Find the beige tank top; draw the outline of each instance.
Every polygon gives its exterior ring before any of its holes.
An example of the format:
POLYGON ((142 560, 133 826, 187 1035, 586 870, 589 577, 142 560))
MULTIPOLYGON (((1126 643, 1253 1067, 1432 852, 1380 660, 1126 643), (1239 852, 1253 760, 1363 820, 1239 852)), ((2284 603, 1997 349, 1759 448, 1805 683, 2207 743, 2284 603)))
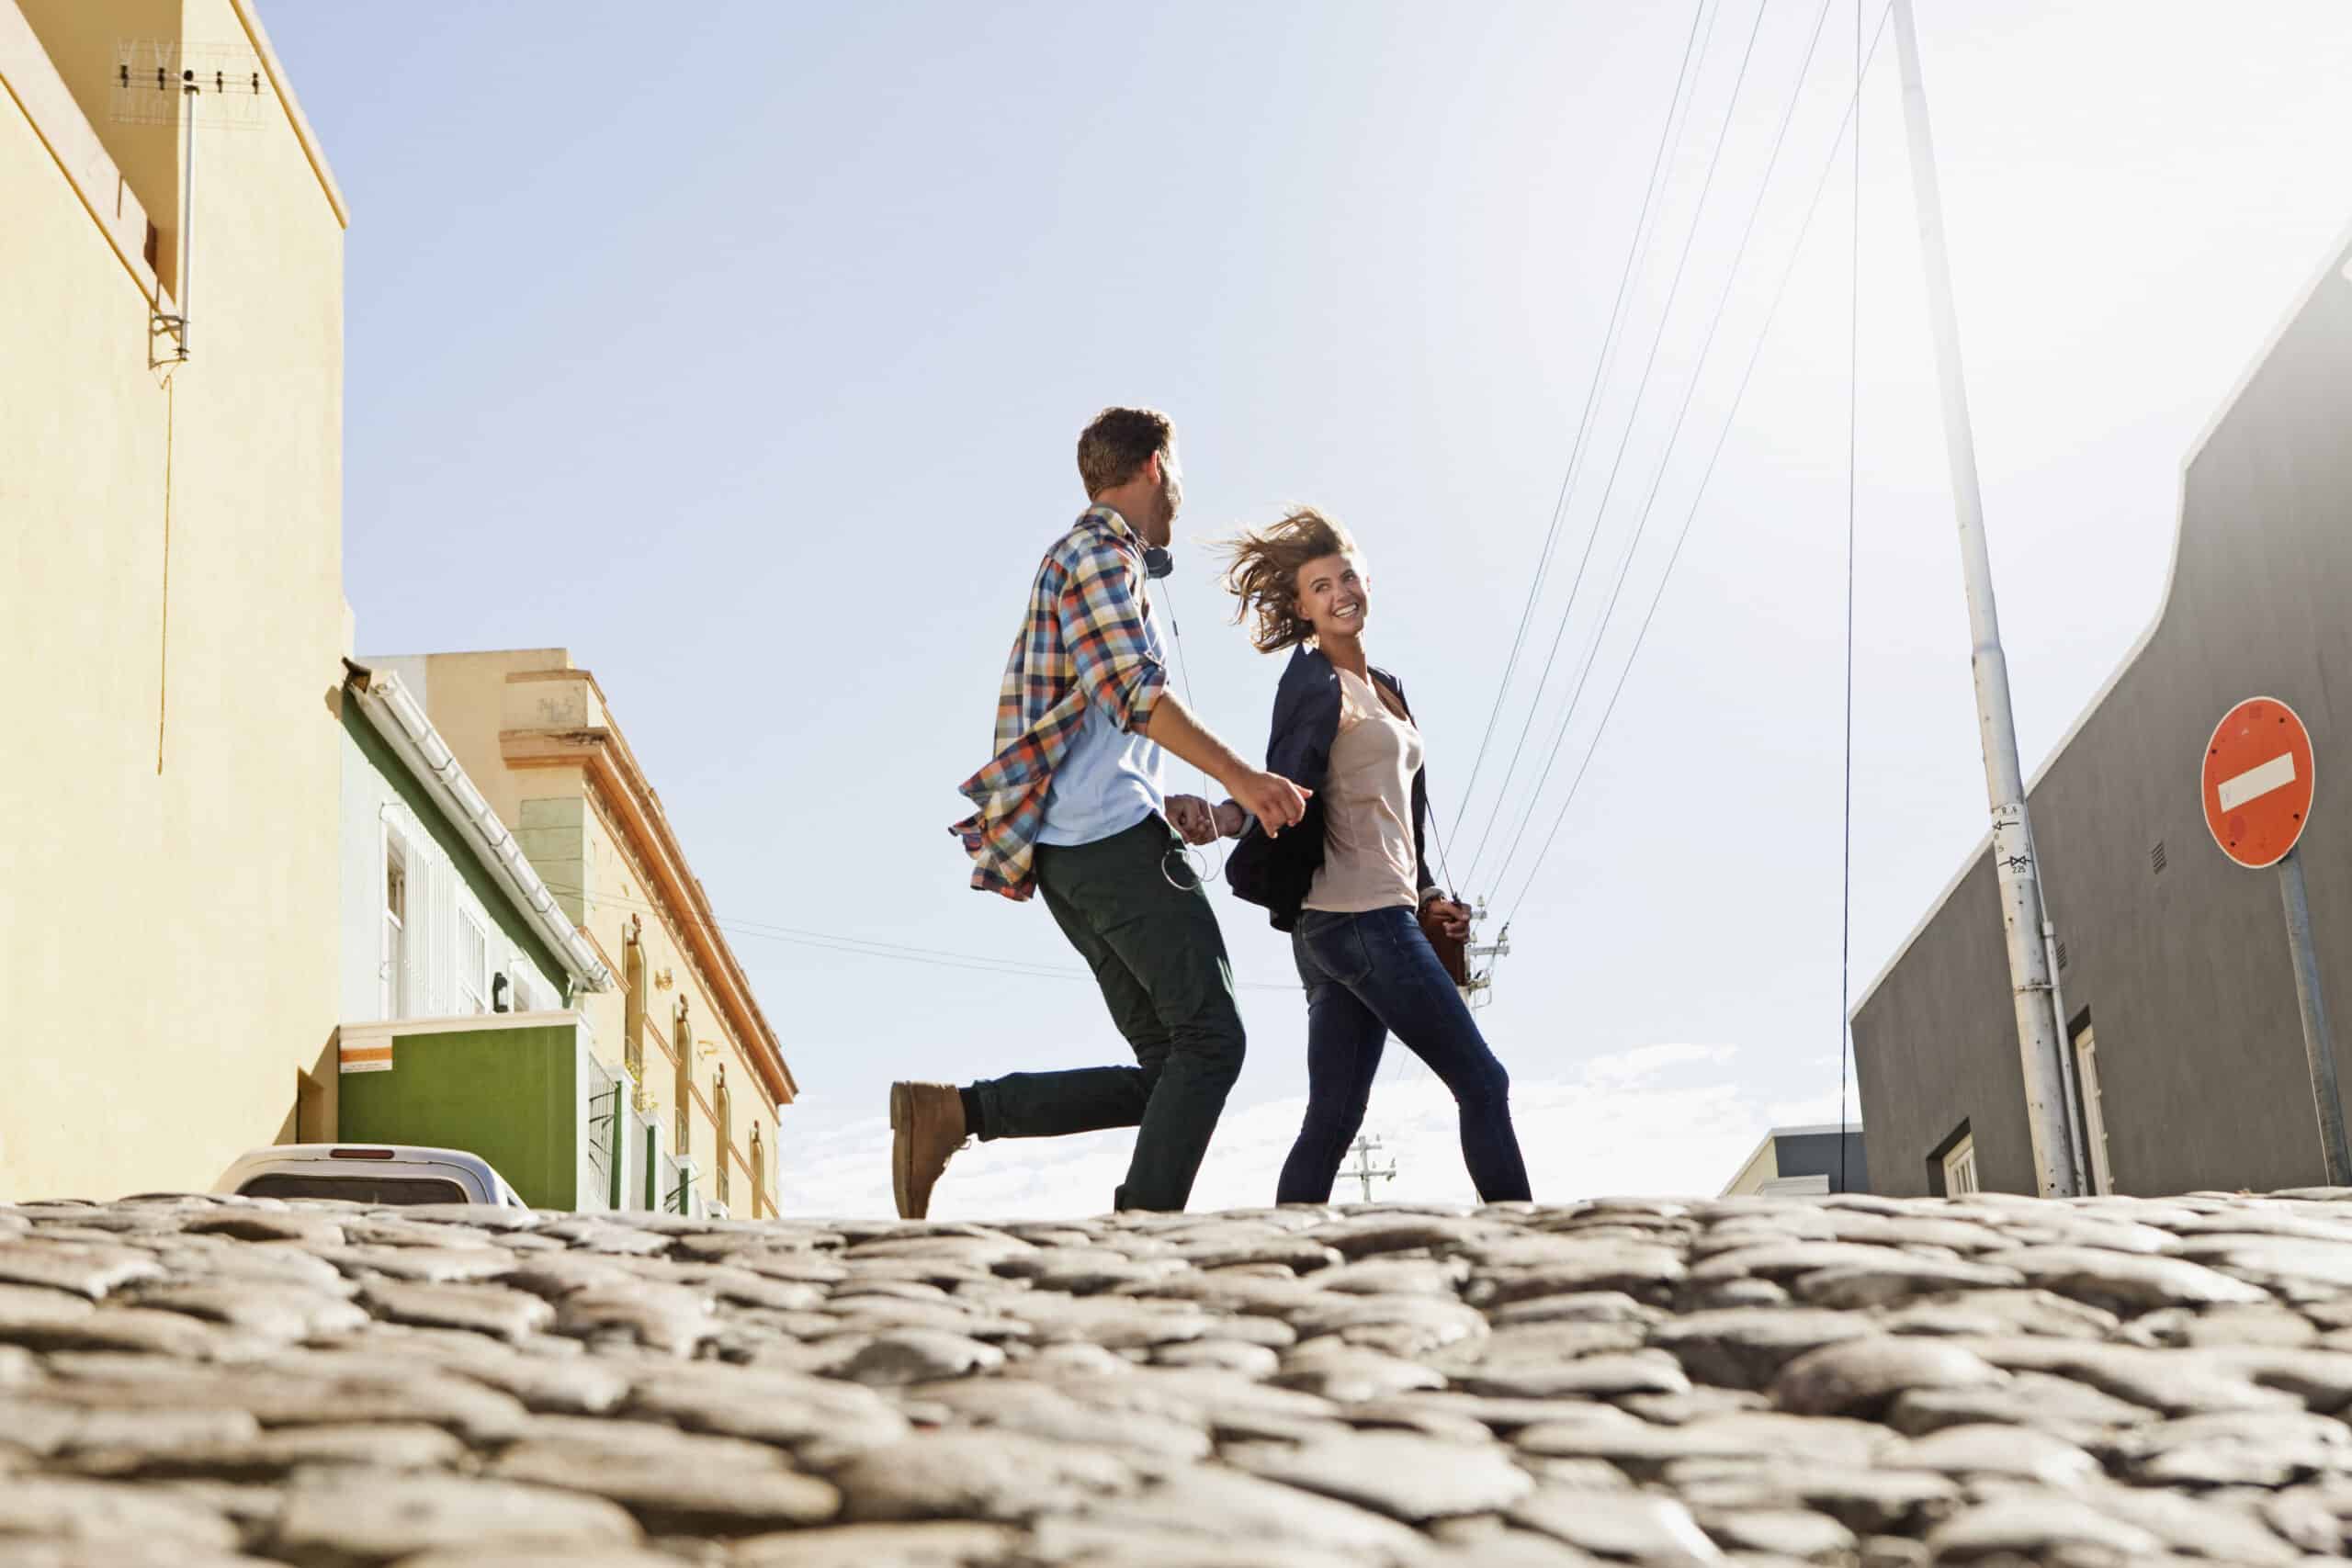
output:
POLYGON ((1411 784, 1423 761, 1423 744, 1414 725, 1393 713, 1370 683, 1347 671, 1339 670, 1342 707, 1322 794, 1327 853, 1303 906, 1313 910, 1351 913, 1419 905, 1419 863, 1411 820, 1411 784))

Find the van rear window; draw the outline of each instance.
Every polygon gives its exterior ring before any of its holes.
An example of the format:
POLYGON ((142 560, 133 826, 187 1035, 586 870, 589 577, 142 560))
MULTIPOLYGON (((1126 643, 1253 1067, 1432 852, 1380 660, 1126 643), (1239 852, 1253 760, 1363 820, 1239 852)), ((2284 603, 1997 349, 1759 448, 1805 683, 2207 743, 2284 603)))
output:
POLYGON ((384 1205, 470 1202, 471 1196, 455 1182, 443 1179, 382 1176, 367 1174, 310 1175, 269 1173, 252 1178, 238 1189, 239 1195, 284 1199, 325 1199, 384 1205))

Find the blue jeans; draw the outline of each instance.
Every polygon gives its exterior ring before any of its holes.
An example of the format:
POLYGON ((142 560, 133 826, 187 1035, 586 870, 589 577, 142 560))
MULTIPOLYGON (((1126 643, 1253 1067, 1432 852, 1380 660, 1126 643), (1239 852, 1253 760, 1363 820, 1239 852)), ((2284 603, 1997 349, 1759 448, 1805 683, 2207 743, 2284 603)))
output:
POLYGON ((1482 1201, 1529 1200, 1531 1187, 1509 1111, 1509 1075, 1485 1042, 1466 1005, 1439 961, 1412 909, 1393 908, 1354 915, 1304 909, 1293 934, 1295 958, 1307 995, 1309 1100, 1303 1126, 1282 1171, 1277 1202, 1328 1202, 1339 1167, 1361 1125, 1386 1037, 1391 1032, 1437 1075, 1456 1099, 1464 1161, 1482 1201))

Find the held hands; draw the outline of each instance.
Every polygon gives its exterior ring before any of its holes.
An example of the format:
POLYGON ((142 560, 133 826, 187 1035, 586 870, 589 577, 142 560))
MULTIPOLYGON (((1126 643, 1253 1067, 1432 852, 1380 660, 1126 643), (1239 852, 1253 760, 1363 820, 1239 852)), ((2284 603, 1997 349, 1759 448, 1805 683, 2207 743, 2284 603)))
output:
POLYGON ((1423 893, 1420 908, 1424 913, 1435 913, 1440 929, 1449 937, 1457 940, 1466 940, 1469 934, 1472 911, 1467 906, 1447 898, 1441 890, 1433 887, 1423 893))
POLYGON ((1312 793, 1276 774, 1252 769, 1243 771, 1227 781, 1233 795, 1232 803, 1256 818, 1270 838, 1278 837, 1281 831, 1302 820, 1307 799, 1312 793))
POLYGON ((1218 815, 1204 798, 1187 795, 1171 795, 1166 797, 1165 807, 1169 822, 1186 842, 1196 846, 1207 844, 1219 836, 1218 815))

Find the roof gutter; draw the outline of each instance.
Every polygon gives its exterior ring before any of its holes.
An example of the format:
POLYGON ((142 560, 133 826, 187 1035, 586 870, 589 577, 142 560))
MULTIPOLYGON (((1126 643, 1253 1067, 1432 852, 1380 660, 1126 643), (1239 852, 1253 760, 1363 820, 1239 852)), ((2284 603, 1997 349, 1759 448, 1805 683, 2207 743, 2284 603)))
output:
POLYGON ((465 836, 482 863, 502 885, 561 961, 577 988, 599 992, 613 988, 616 979, 588 941, 567 918, 510 831, 474 784, 417 703, 394 674, 377 672, 346 660, 346 688, 358 698, 362 713, 404 762, 419 784, 440 801, 467 830, 465 836))

